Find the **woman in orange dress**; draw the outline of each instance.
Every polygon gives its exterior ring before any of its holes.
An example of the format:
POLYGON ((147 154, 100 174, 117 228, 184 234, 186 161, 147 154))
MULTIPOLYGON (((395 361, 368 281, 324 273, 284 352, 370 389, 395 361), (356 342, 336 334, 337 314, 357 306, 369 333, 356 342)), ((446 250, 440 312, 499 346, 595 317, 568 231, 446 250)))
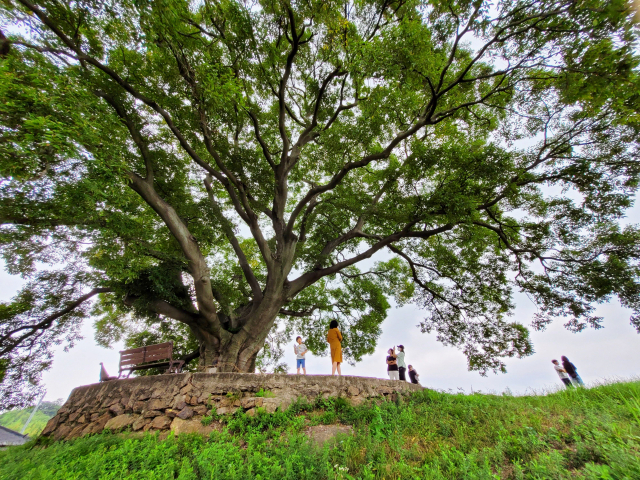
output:
POLYGON ((340 364, 342 363, 342 350, 341 346, 342 336, 338 328, 338 322, 334 319, 330 324, 330 329, 327 336, 327 340, 330 345, 331 352, 332 366, 332 377, 337 369, 338 375, 342 375, 341 374, 340 364))

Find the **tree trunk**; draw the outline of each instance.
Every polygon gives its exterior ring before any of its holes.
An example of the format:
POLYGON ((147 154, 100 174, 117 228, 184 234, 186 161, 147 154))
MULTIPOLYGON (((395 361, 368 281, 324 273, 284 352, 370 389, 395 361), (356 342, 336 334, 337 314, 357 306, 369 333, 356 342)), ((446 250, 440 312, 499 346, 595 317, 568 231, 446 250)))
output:
POLYGON ((198 367, 198 371, 253 373, 255 370, 256 358, 277 318, 282 303, 279 299, 274 301, 264 300, 242 321, 242 326, 238 331, 233 333, 226 330, 222 330, 222 339, 201 331, 195 332, 200 345, 200 359, 198 367))
POLYGON ((231 335, 231 340, 226 344, 222 346, 204 342, 200 342, 200 361, 198 367, 198 371, 211 372, 228 372, 253 373, 255 369, 255 363, 257 355, 264 344, 264 339, 255 339, 248 344, 244 342, 240 342, 238 338, 240 335, 231 335))

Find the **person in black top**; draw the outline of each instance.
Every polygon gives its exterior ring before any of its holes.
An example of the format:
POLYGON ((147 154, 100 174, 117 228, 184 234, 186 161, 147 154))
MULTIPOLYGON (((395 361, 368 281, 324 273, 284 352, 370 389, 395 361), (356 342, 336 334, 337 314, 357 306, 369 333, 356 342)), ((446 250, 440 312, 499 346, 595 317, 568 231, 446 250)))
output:
POLYGON ((388 350, 388 355, 386 359, 386 362, 388 366, 388 375, 391 380, 399 380, 399 371, 397 363, 397 358, 395 352, 393 348, 388 350))
POLYGON ((408 372, 411 383, 415 384, 419 384, 418 380, 419 376, 417 372, 413 367, 412 365, 408 365, 408 372))
POLYGON ((577 369, 574 364, 570 362, 566 356, 562 356, 561 359, 564 370, 568 373, 572 380, 575 385, 584 386, 583 382, 577 371, 577 369))

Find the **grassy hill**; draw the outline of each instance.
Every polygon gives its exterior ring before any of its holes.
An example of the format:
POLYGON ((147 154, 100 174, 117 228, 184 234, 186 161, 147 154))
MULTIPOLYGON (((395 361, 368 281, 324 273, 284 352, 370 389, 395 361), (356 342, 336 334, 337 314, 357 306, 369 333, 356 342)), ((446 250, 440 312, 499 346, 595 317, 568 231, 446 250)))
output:
MULTIPOLYGON (((31 437, 37 437, 46 425, 49 419, 52 418, 63 403, 62 399, 52 402, 43 401, 41 405, 28 426, 25 433, 31 437)), ((0 414, 0 425, 19 432, 27 421, 34 407, 23 409, 10 411, 0 414)))
POLYGON ((486 395, 455 395, 426 390, 396 402, 351 407, 342 399, 319 400, 313 405, 296 404, 287 411, 250 417, 240 414, 228 419, 210 438, 187 436, 162 438, 158 435, 112 434, 106 433, 69 442, 37 442, 0 452, 0 479, 208 479, 223 480, 256 478, 265 479, 497 479, 640 479, 640 382, 629 382, 539 396, 521 397, 486 395), (322 446, 315 445, 304 433, 310 425, 344 424, 353 426, 355 434, 340 436, 322 446))

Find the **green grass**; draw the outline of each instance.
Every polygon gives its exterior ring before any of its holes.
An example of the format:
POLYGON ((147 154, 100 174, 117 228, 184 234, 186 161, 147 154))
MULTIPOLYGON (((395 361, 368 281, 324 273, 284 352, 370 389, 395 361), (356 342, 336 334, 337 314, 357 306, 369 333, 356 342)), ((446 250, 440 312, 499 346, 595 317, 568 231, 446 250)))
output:
POLYGON ((261 413, 252 418, 239 413, 227 419, 223 430, 205 438, 194 436, 169 437, 162 441, 157 434, 140 438, 106 433, 69 442, 37 442, 0 452, 0 478, 5 479, 248 479, 466 479, 640 479, 640 382, 628 382, 539 396, 521 397, 486 395, 455 395, 425 390, 398 401, 352 408, 344 399, 317 400, 313 405, 297 403, 288 410, 270 415, 261 413), (335 423, 353 425, 356 435, 337 438, 335 443, 317 447, 307 439, 303 430, 310 425, 335 423))
POLYGON ((263 388, 260 388, 258 392, 255 393, 255 397, 272 398, 276 397, 274 396, 276 395, 272 392, 268 390, 264 390, 263 388))
MULTIPOLYGON (((53 417, 62 404, 62 398, 54 402, 43 401, 24 433, 32 437, 37 437, 46 425, 49 419, 53 417)), ((13 410, 0 414, 0 425, 19 432, 27 421, 32 411, 33 407, 23 409, 13 410)))
MULTIPOLYGON (((31 412, 31 409, 23 409, 25 410, 11 411, 0 415, 0 425, 18 432, 21 430, 28 418, 31 412)), ((37 436, 44 428, 50 417, 38 411, 34 416, 24 433, 32 437, 37 436)))

